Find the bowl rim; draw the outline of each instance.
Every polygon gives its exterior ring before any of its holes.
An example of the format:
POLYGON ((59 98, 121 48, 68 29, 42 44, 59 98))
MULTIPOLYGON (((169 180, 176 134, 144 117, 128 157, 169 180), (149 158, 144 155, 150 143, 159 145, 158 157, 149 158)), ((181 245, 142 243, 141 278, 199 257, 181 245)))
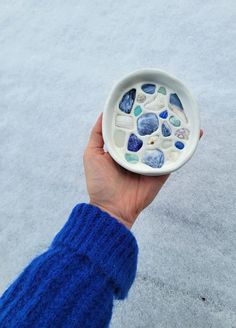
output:
POLYGON ((105 145, 109 153, 114 160, 121 166, 127 170, 138 174, 145 175, 156 176, 168 174, 177 170, 186 164, 192 157, 195 152, 198 145, 199 140, 198 138, 195 144, 184 158, 184 162, 174 168, 170 169, 162 169, 161 173, 158 169, 152 168, 148 169, 144 172, 143 170, 139 168, 134 165, 133 166, 120 159, 120 158, 113 149, 111 141, 107 134, 107 130, 106 121, 107 114, 110 109, 109 104, 118 87, 119 86, 125 83, 125 81, 138 77, 141 75, 146 75, 151 74, 162 75, 166 78, 171 80, 182 88, 185 92, 187 96, 191 101, 195 110, 197 111, 197 121, 193 124, 197 125, 200 136, 200 121, 199 108, 197 103, 191 92, 189 90, 179 79, 163 70, 155 68, 142 68, 129 73, 123 76, 123 77, 113 84, 113 86, 110 91, 106 100, 103 113, 102 124, 102 133, 105 145))

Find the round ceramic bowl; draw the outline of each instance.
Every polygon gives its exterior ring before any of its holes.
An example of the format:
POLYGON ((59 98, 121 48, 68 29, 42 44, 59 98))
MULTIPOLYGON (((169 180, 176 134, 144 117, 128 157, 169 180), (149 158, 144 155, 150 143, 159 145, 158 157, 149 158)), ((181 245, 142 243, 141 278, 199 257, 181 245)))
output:
POLYGON ((200 122, 198 106, 188 89, 177 79, 162 71, 154 69, 141 69, 126 76, 115 85, 108 98, 104 109, 102 130, 105 144, 112 158, 119 164, 126 169, 139 174, 148 175, 161 175, 169 173, 178 169, 186 163, 191 157, 196 149, 199 138, 200 122))

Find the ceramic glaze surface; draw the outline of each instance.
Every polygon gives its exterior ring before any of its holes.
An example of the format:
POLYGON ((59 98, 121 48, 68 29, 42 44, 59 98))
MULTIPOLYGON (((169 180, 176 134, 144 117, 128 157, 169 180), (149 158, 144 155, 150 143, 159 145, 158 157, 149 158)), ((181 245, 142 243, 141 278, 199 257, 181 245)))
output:
POLYGON ((196 127, 199 126, 199 119, 197 109, 195 115, 197 123, 195 127, 193 123, 192 114, 189 109, 191 102, 186 101, 186 96, 182 90, 178 88, 178 84, 163 81, 155 82, 153 76, 150 80, 140 78, 133 81, 130 80, 116 90, 114 100, 111 96, 112 101, 107 108, 110 112, 106 127, 108 131, 112 130, 110 144, 108 148, 112 156, 118 163, 134 172, 152 175, 164 174, 172 171, 183 165, 184 161, 188 160, 195 149, 198 141, 199 131, 196 127))

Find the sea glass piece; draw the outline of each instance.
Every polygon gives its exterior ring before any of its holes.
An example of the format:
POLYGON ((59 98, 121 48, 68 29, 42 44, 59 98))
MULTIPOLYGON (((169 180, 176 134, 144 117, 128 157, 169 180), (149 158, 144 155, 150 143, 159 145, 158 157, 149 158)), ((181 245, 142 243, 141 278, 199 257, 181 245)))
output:
POLYGON ((153 98, 146 102, 144 106, 146 110, 158 111, 162 110, 166 105, 166 96, 160 93, 157 93, 153 98))
POLYGON ((188 140, 189 139, 190 131, 186 128, 181 128, 179 129, 175 132, 175 135, 180 139, 188 140))
POLYGON ((128 147, 127 147, 129 151, 137 152, 142 146, 143 145, 143 141, 136 136, 136 135, 132 133, 129 138, 128 143, 128 147))
POLYGON ((186 114, 185 114, 183 106, 177 94, 176 93, 172 93, 171 95, 170 93, 169 105, 172 110, 179 118, 187 123, 188 121, 186 114))
POLYGON ((172 140, 170 139, 165 139, 167 140, 163 140, 161 144, 161 147, 164 149, 170 148, 172 145, 172 140))
POLYGON ((124 146, 126 133, 124 131, 116 129, 114 133, 114 137, 115 145, 118 147, 122 147, 124 146))
POLYGON ((151 134, 158 129, 159 123, 159 121, 157 115, 154 113, 148 113, 141 115, 137 120, 137 127, 138 133, 142 136, 149 135, 151 134))
POLYGON ((149 137, 147 141, 146 147, 148 148, 146 149, 156 149, 157 147, 157 146, 159 139, 159 135, 155 135, 150 137, 149 137))
POLYGON ((167 161, 176 161, 178 158, 180 154, 179 152, 175 151, 171 151, 167 153, 165 158, 166 158, 167 161))
POLYGON ((164 95, 166 95, 166 88, 162 86, 158 89, 158 93, 160 93, 164 95))
POLYGON ((134 110, 134 114, 135 116, 139 116, 142 112, 141 106, 136 106, 134 110))
POLYGON ((119 106, 120 110, 128 114, 131 112, 133 104, 135 99, 136 93, 136 89, 133 88, 124 94, 119 104, 119 106))
POLYGON ((137 102, 141 103, 145 102, 146 98, 147 97, 143 94, 138 94, 137 97, 137 102))
POLYGON ((162 135, 165 137, 169 137, 171 134, 171 129, 167 122, 163 122, 161 127, 162 135))
POLYGON ((182 141, 178 141, 176 142, 175 143, 175 147, 178 149, 182 150, 184 147, 184 143, 180 142, 182 141))
POLYGON ((156 168, 160 168, 163 166, 164 162, 164 154, 161 150, 157 149, 153 150, 146 150, 144 154, 143 161, 145 164, 151 167, 156 168))
POLYGON ((132 154, 126 153, 125 156, 125 158, 129 163, 134 164, 138 163, 139 159, 138 155, 134 154, 132 154))
POLYGON ((116 117, 115 124, 118 128, 119 127, 126 129, 133 129, 134 123, 134 118, 132 116, 118 115, 116 117))
POLYGON ((156 88, 155 84, 146 83, 148 84, 143 84, 141 87, 141 88, 145 93, 150 94, 154 94, 156 89, 156 88))
POLYGON ((165 110, 159 114, 159 117, 163 119, 166 119, 168 116, 168 112, 169 111, 165 110))
POLYGON ((170 116, 169 121, 173 126, 178 127, 181 125, 181 121, 177 118, 174 116, 170 116))

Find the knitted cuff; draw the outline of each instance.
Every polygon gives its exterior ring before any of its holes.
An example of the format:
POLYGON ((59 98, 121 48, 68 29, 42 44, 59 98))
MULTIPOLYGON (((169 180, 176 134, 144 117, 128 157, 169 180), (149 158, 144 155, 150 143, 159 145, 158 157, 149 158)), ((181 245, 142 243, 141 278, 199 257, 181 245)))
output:
POLYGON ((92 262, 100 268, 113 283, 115 287, 115 296, 120 299, 125 298, 134 280, 136 274, 138 247, 135 239, 131 232, 122 224, 108 214, 95 206, 87 204, 78 204, 73 210, 67 222, 60 232, 56 236, 52 243, 51 247, 58 247, 63 246, 79 254, 87 256, 92 262))

